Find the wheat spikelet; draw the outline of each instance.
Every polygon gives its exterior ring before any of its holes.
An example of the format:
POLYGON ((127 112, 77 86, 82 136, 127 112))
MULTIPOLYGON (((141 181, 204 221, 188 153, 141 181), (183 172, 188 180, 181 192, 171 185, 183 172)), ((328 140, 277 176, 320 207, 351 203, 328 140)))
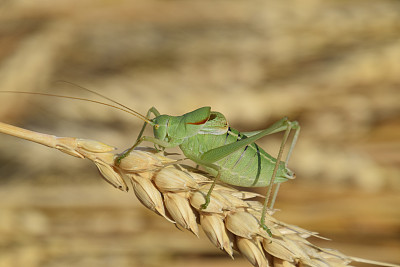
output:
POLYGON ((223 185, 217 185, 212 194, 210 203, 204 211, 200 207, 205 201, 205 196, 210 185, 210 179, 204 175, 182 166, 152 149, 142 148, 133 151, 125 158, 121 162, 119 166, 114 166, 114 148, 98 141, 65 137, 57 137, 33 132, 6 124, 0 122, 0 132, 12 135, 55 148, 65 153, 81 158, 86 158, 94 162, 105 180, 118 189, 128 192, 127 179, 131 182, 133 191, 142 204, 171 222, 190 231, 198 237, 199 225, 212 243, 233 258, 233 251, 236 250, 246 257, 253 266, 308 266, 313 267, 348 266, 352 262, 361 262, 385 266, 399 266, 393 264, 371 261, 345 255, 337 251, 318 247, 306 240, 309 236, 317 236, 317 234, 299 227, 281 222, 267 213, 265 223, 271 229, 272 238, 260 226, 262 203, 250 200, 259 194, 236 190, 223 185))

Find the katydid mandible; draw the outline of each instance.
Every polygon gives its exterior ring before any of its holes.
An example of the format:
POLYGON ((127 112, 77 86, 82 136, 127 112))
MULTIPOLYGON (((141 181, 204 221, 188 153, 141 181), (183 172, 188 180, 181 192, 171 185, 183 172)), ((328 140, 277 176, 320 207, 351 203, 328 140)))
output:
POLYGON ((180 116, 161 115, 156 108, 152 107, 147 113, 144 124, 133 146, 117 157, 116 162, 118 166, 121 160, 143 141, 149 141, 162 148, 179 147, 185 156, 204 168, 215 178, 206 196, 202 209, 206 209, 210 201, 212 192, 217 181, 221 181, 231 185, 246 187, 269 187, 263 207, 260 226, 272 235, 265 223, 265 217, 274 182, 277 185, 269 208, 272 210, 279 187, 279 184, 295 177, 295 173, 288 169, 287 164, 299 134, 300 127, 297 121, 289 121, 287 117, 283 118, 264 130, 246 133, 242 133, 228 126, 227 121, 223 114, 213 111, 208 107, 203 107, 180 116), (272 157, 254 142, 267 135, 283 131, 285 132, 282 140, 277 158, 272 157), (292 129, 295 131, 285 162, 281 160, 285 145, 292 129), (142 135, 148 123, 153 127, 154 137, 142 135), (155 116, 152 120, 151 113, 155 116))

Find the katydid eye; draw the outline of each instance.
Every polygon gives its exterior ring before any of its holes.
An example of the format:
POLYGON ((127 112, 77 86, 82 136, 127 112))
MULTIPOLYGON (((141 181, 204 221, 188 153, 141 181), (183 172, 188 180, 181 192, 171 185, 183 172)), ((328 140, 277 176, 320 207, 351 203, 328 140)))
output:
POLYGON ((156 130, 159 129, 160 125, 159 127, 159 124, 155 124, 154 127, 156 130))

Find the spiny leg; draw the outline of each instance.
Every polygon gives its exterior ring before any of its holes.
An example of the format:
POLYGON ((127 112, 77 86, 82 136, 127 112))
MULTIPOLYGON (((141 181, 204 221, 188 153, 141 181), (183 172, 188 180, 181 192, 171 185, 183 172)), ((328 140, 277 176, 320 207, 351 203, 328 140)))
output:
POLYGON ((288 121, 288 124, 284 135, 282 139, 282 140, 278 154, 274 168, 273 173, 271 177, 266 196, 264 204, 264 207, 267 207, 267 205, 269 202, 270 196, 271 198, 272 189, 274 185, 275 180, 277 171, 279 167, 279 165, 281 161, 285 145, 290 134, 291 128, 291 122, 288 121))
MULTIPOLYGON (((250 144, 255 142, 259 139, 267 135, 283 131, 286 131, 283 144, 280 153, 279 159, 275 167, 273 177, 271 180, 275 179, 276 174, 282 154, 284 145, 289 135, 292 123, 285 117, 264 130, 253 132, 246 138, 242 139, 239 141, 232 143, 219 147, 213 149, 208 151, 201 156, 201 165, 207 166, 219 160, 228 156, 238 150, 250 144)), ((270 230, 266 227, 265 222, 265 215, 266 209, 268 202, 264 206, 262 219, 260 225, 271 235, 270 230)), ((212 187, 208 195, 211 195, 212 187)))
POLYGON ((201 162, 197 162, 203 165, 215 169, 218 173, 212 185, 207 194, 206 199, 206 203, 202 204, 202 209, 206 209, 210 201, 210 197, 213 189, 216 183, 220 176, 220 169, 217 165, 213 164, 217 161, 228 156, 234 152, 246 146, 267 135, 277 132, 281 131, 287 128, 286 126, 287 122, 287 118, 283 118, 275 123, 267 129, 255 132, 250 136, 237 142, 226 145, 219 147, 213 149, 208 151, 201 156, 201 162))
POLYGON ((271 203, 268 209, 272 211, 273 211, 273 209, 278 193, 278 192, 280 188, 281 183, 278 183, 275 187, 275 188, 272 198, 271 203))
MULTIPOLYGON (((296 129, 295 133, 292 140, 288 153, 286 157, 285 164, 285 166, 286 168, 294 147, 297 141, 299 135, 300 129, 300 127, 297 121, 293 121, 295 122, 292 122, 292 126, 291 129, 296 129)), ((274 205, 280 188, 280 183, 278 183, 275 188, 271 202, 269 209, 269 210, 273 210, 274 205)))
MULTIPOLYGON (((146 127, 148 123, 149 122, 145 121, 137 138, 133 146, 132 146, 127 150, 126 150, 116 158, 115 163, 118 167, 120 164, 122 159, 123 159, 131 153, 143 140, 142 141, 142 136, 146 127)), ((150 120, 150 116, 152 112, 156 117, 160 115, 160 114, 156 108, 154 107, 153 107, 149 109, 146 115, 146 119, 150 120)))
POLYGON ((267 231, 270 236, 272 235, 269 228, 265 225, 265 217, 267 210, 268 203, 270 198, 274 182, 279 165, 280 162, 282 157, 283 151, 292 127, 292 123, 290 121, 286 121, 287 124, 286 129, 279 151, 276 163, 273 171, 265 200, 262 211, 260 224, 263 229, 267 231))
POLYGON ((206 164, 211 164, 219 160, 228 156, 238 150, 257 141, 259 139, 267 135, 283 131, 287 129, 288 120, 286 117, 276 122, 271 126, 267 129, 255 132, 250 136, 239 141, 218 147, 210 150, 204 153, 201 157, 202 165, 208 166, 206 164))
POLYGON ((292 140, 292 142, 289 149, 285 162, 285 165, 286 167, 290 158, 295 145, 297 142, 298 137, 300 132, 300 128, 301 128, 297 121, 293 121, 292 124, 292 129, 294 129, 296 130, 292 140))

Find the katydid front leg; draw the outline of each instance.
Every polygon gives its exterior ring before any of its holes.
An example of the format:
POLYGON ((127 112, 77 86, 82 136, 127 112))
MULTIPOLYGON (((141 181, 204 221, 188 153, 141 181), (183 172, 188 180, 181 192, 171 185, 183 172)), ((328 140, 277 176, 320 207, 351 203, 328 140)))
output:
MULTIPOLYGON (((131 153, 141 142, 145 141, 143 138, 142 140, 142 136, 147 125, 148 124, 147 121, 145 121, 137 138, 136 141, 132 147, 125 151, 121 154, 115 159, 115 163, 118 167, 120 164, 122 159, 123 159, 131 153)), ((146 115, 146 119, 150 120, 150 115, 153 113, 156 117, 160 115, 159 111, 154 107, 153 107, 149 109, 146 115)), ((148 141, 150 141, 151 140, 146 140, 148 141)))

